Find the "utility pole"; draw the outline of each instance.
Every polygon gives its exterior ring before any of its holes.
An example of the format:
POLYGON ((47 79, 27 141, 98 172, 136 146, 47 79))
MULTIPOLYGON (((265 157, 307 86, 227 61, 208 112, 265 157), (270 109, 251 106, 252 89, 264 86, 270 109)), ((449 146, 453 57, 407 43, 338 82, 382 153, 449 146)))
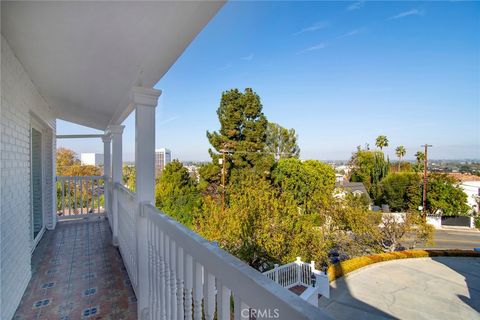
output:
POLYGON ((426 218, 426 203, 427 187, 427 183, 428 163, 428 148, 431 147, 432 147, 432 145, 426 144, 421 146, 422 147, 424 147, 424 164, 423 193, 423 202, 422 200, 423 205, 422 212, 424 219, 426 218))
POLYGON ((220 161, 222 165, 222 175, 221 179, 222 189, 222 195, 221 199, 222 205, 222 213, 224 212, 225 206, 225 191, 226 187, 225 183, 226 177, 226 153, 229 151, 224 147, 224 148, 220 150, 222 154, 222 159, 220 159, 220 161))

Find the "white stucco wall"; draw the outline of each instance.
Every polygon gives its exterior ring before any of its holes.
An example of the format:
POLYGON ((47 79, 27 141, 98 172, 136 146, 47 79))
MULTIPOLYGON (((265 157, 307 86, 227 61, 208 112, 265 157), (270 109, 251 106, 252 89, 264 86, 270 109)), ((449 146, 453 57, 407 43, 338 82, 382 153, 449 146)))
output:
POLYGON ((466 181, 459 184, 462 189, 467 195, 467 203, 469 207, 473 209, 477 214, 479 211, 477 200, 480 196, 480 181, 466 181))
POLYGON ((55 203, 55 196, 53 190, 55 166, 54 154, 55 146, 55 120, 49 107, 39 93, 2 35, 1 40, 1 105, 0 109, 1 129, 1 177, 0 246, 0 319, 8 320, 12 318, 31 277, 31 253, 32 247, 30 203, 30 125, 32 117, 38 117, 38 122, 42 123, 45 128, 44 135, 44 151, 45 167, 44 202, 45 220, 48 228, 53 228, 56 220, 52 214, 55 203))

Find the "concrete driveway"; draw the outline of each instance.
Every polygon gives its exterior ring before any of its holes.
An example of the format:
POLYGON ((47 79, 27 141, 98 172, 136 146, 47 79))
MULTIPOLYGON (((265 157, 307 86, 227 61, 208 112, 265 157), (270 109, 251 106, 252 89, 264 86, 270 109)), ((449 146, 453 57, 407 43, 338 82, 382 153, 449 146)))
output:
POLYGON ((383 319, 387 318, 410 319, 430 319, 434 320, 445 319, 480 319, 480 258, 437 257, 437 258, 406 259, 379 263, 360 269, 343 278, 339 279, 331 284, 331 299, 320 297, 319 306, 324 309, 336 319, 383 319))

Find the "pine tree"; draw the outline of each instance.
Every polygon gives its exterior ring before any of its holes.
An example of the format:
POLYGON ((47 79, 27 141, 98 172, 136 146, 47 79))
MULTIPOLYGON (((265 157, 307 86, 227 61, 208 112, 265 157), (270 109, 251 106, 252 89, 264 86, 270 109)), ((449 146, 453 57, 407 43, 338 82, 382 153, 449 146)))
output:
POLYGON ((166 165, 156 186, 156 206, 161 210, 180 222, 190 227, 193 221, 194 216, 199 209, 201 204, 201 199, 196 187, 195 181, 190 176, 187 169, 177 160, 173 160, 172 162, 166 165))
POLYGON ((269 153, 274 155, 276 161, 287 158, 298 158, 300 154, 300 149, 297 143, 297 135, 294 129, 287 129, 275 123, 268 122, 267 132, 266 151, 269 153))
MULTIPOLYGON (((251 88, 246 88, 243 93, 237 89, 233 89, 222 93, 221 101, 217 113, 220 124, 220 131, 210 132, 207 131, 207 137, 212 147, 209 151, 213 161, 212 165, 218 166, 218 170, 207 170, 210 172, 220 172, 220 165, 219 160, 222 156, 223 151, 227 153, 226 160, 227 173, 230 174, 237 170, 248 169, 252 168, 259 172, 265 172, 269 170, 272 162, 271 157, 266 156, 265 150, 267 129, 268 122, 262 111, 262 105, 259 97, 251 88)), ((208 180, 214 177, 202 177, 208 180)))

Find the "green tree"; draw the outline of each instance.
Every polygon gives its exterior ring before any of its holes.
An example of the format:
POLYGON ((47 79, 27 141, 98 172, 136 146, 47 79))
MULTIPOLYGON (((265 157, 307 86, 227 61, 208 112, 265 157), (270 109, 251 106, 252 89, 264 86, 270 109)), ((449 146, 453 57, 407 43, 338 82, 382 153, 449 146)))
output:
POLYGON ((122 177, 123 183, 126 187, 132 191, 135 191, 136 179, 136 167, 132 165, 123 165, 122 170, 122 177))
POLYGON ((359 205, 359 198, 348 195, 343 198, 331 198, 326 201, 324 206, 319 208, 317 214, 319 217, 320 227, 323 232, 329 249, 344 255, 348 258, 376 253, 382 251, 379 245, 380 233, 379 224, 382 213, 370 211, 365 205, 359 205))
POLYGON ((400 171, 402 158, 406 155, 406 149, 403 145, 399 146, 395 149, 395 152, 399 160, 398 167, 398 171, 400 171))
POLYGON ((155 199, 156 197, 156 206, 161 210, 175 219, 189 227, 191 227, 195 215, 199 210, 201 203, 201 198, 195 184, 195 181, 191 178, 187 169, 177 160, 173 160, 172 162, 166 165, 156 186, 155 199))
POLYGON ((243 170, 242 177, 231 191, 229 204, 223 211, 218 202, 207 197, 205 201, 204 209, 196 221, 195 227, 198 232, 209 240, 218 242, 221 247, 243 260, 253 267, 261 271, 273 266, 273 263, 287 263, 293 261, 295 257, 301 255, 306 260, 325 261, 327 250, 322 231, 316 227, 310 216, 299 213, 296 203, 288 193, 283 193, 272 187, 269 181, 258 175, 252 170, 243 170))
POLYGON ((80 162, 77 157, 74 151, 64 148, 58 148, 56 151, 56 175, 59 176, 66 176, 67 171, 73 166, 76 165, 80 165, 80 162))
POLYGON ((252 89, 248 88, 242 93, 237 89, 233 89, 222 93, 221 101, 217 113, 220 124, 220 130, 217 132, 207 132, 207 137, 214 150, 208 149, 214 164, 218 164, 219 154, 225 149, 229 151, 228 162, 227 169, 240 168, 251 168, 264 165, 266 139, 268 122, 262 111, 262 106, 259 96, 252 89))
POLYGON ((388 146, 389 144, 388 138, 384 135, 381 135, 376 138, 376 142, 375 143, 377 147, 381 150, 383 150, 383 148, 388 146))
POLYGON ((267 176, 274 161, 273 155, 267 155, 265 151, 268 121, 262 111, 262 107, 259 96, 248 87, 242 94, 237 88, 222 93, 221 101, 217 113, 220 124, 220 131, 207 132, 207 137, 212 147, 209 151, 213 161, 200 170, 200 187, 203 192, 207 192, 214 198, 219 196, 211 193, 220 191, 221 176, 225 165, 226 190, 236 175, 240 174, 242 170, 253 168, 259 175, 267 176), (223 165, 224 156, 226 161, 223 165))
POLYGON ((390 173, 382 180, 380 185, 382 196, 382 202, 389 205, 390 209, 395 212, 404 212, 416 210, 421 203, 422 197, 422 182, 419 175, 416 173, 402 172, 390 173))
POLYGON ((267 128, 266 145, 266 149, 267 153, 273 154, 277 161, 284 158, 298 158, 300 153, 300 149, 297 144, 297 135, 294 129, 287 129, 275 123, 269 122, 267 128))
POLYGON ((377 204, 380 200, 380 190, 379 183, 388 173, 390 165, 388 159, 386 161, 382 151, 366 150, 358 150, 353 155, 349 165, 352 167, 352 172, 350 177, 350 181, 355 182, 362 182, 365 186, 371 197, 377 204))
POLYGON ((319 198, 314 195, 325 196, 331 196, 333 192, 335 181, 335 172, 331 166, 316 160, 301 161, 293 158, 279 160, 272 171, 272 180, 274 185, 278 187, 281 191, 290 193, 293 198, 300 207, 307 213, 311 212, 314 200, 319 198))
POLYGON ((416 172, 420 172, 424 170, 424 165, 425 155, 423 152, 419 151, 418 150, 415 154, 416 162, 414 169, 416 172))
POLYGON ((427 209, 430 214, 434 214, 441 210, 442 215, 464 215, 468 214, 470 209, 467 203, 467 196, 459 186, 457 181, 452 177, 446 174, 431 173, 428 175, 427 198, 426 197, 427 205, 427 209))
POLYGON ((399 218, 398 216, 391 213, 384 213, 382 216, 381 227, 379 228, 380 232, 380 244, 383 251, 387 252, 391 252, 405 248, 405 244, 410 249, 414 249, 418 243, 428 244, 432 241, 434 229, 432 225, 426 223, 418 212, 410 212, 404 214, 403 218, 399 218))

